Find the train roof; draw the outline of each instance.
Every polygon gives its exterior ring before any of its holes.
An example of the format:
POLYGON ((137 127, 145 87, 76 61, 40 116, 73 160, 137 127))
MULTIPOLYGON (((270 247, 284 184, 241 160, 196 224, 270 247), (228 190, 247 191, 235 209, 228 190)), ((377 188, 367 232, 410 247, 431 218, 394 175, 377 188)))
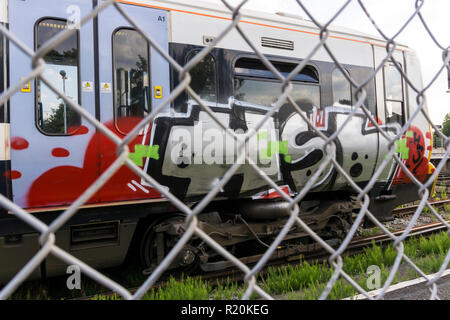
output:
MULTIPOLYGON (((302 16, 284 12, 271 13, 267 12, 247 9, 245 7, 241 9, 242 19, 252 19, 274 23, 292 27, 300 27, 307 31, 319 33, 318 27, 310 20, 302 16)), ((212 14, 218 14, 222 16, 231 17, 231 12, 221 1, 215 2, 196 0, 190 0, 187 2, 184 0, 144 0, 141 2, 146 2, 157 3, 168 6, 166 9, 179 9, 182 7, 188 10, 188 9, 206 11, 212 14)), ((380 36, 364 33, 357 30, 330 24, 329 31, 335 35, 355 37, 369 42, 382 43, 386 43, 386 40, 380 36)), ((398 47, 408 48, 409 47, 403 44, 398 44, 398 47)), ((121 1, 125 3, 129 1, 121 1)))
MULTIPOLYGON (((182 11, 189 11, 212 16, 231 18, 231 11, 220 1, 215 2, 200 0, 119 0, 119 2, 131 4, 146 5, 167 10, 182 11)), ((262 23, 273 24, 287 28, 298 29, 302 31, 318 34, 319 30, 313 22, 301 16, 282 12, 272 13, 247 9, 245 7, 241 10, 242 20, 256 21, 262 23)), ((364 33, 357 30, 338 26, 332 25, 328 28, 331 32, 331 36, 336 38, 343 37, 357 39, 363 42, 371 43, 379 46, 383 46, 387 43, 381 36, 364 33)), ((8 0, 0 0, 0 22, 9 23, 7 11, 8 0)), ((405 50, 412 50, 403 44, 398 44, 396 49, 405 50)))

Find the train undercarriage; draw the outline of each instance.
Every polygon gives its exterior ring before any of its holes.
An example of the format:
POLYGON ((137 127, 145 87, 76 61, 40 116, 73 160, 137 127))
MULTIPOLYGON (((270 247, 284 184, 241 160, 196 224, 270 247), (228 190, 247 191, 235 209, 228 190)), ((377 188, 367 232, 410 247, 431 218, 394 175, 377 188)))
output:
MULTIPOLYGON (((287 202, 263 200, 259 201, 241 201, 230 206, 217 210, 199 214, 197 227, 220 245, 239 258, 248 258, 263 254, 277 237, 290 217, 291 209, 287 202)), ((351 199, 339 201, 334 200, 326 201, 313 200, 301 202, 298 216, 314 231, 325 240, 332 240, 336 242, 344 237, 352 223, 352 214, 360 210, 360 203, 351 199)), ((187 228, 185 216, 178 214, 171 214, 155 221, 146 228, 139 245, 139 255, 146 275, 152 273, 183 235, 187 228)), ((198 236, 194 234, 172 262, 168 269, 172 270, 177 269, 187 273, 197 270, 205 272, 222 270, 232 266, 228 261, 198 236)), ((295 222, 277 249, 285 249, 286 255, 301 251, 307 245, 311 242, 308 233, 295 222)))

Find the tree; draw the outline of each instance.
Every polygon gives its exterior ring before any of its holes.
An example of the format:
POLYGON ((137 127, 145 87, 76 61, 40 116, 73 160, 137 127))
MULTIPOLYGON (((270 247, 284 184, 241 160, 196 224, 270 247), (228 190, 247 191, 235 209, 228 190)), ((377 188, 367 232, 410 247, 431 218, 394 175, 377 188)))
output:
POLYGON ((442 129, 442 133, 448 137, 450 136, 450 113, 447 113, 445 117, 443 122, 442 129))
MULTIPOLYGON (((57 108, 51 108, 52 112, 48 118, 44 120, 44 124, 43 128, 46 132, 55 134, 59 134, 64 133, 64 103, 60 103, 57 108)), ((67 129, 74 125, 77 119, 74 119, 75 113, 70 106, 67 106, 66 109, 67 129)))

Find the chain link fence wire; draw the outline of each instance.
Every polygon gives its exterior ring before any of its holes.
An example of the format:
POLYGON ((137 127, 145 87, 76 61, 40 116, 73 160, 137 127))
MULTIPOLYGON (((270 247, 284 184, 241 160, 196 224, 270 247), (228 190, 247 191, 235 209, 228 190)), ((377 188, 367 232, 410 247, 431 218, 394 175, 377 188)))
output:
POLYGON ((404 253, 404 242, 425 207, 450 230, 450 226, 429 202, 429 190, 450 157, 449 139, 431 120, 425 109, 425 93, 436 81, 439 75, 449 69, 450 49, 435 38, 421 12, 425 0, 404 2, 414 10, 410 17, 392 37, 387 36, 372 18, 362 0, 347 0, 326 23, 319 23, 301 1, 297 0, 298 5, 319 30, 317 45, 288 76, 283 76, 240 26, 241 9, 249 0, 245 0, 234 6, 225 0, 221 1, 229 10, 232 18, 227 27, 206 47, 201 50, 184 66, 180 65, 154 41, 151 35, 138 25, 117 0, 101 1, 90 13, 81 19, 80 25, 84 25, 112 5, 179 74, 180 81, 170 94, 156 105, 125 138, 121 139, 93 116, 58 89, 44 74, 45 63, 43 57, 53 48, 75 33, 77 28, 66 28, 35 51, 27 46, 4 26, 0 24, 0 33, 10 42, 10 46, 15 46, 30 58, 33 71, 19 82, 11 85, 0 95, 0 105, 4 104, 25 85, 38 77, 69 106, 98 130, 116 144, 117 158, 104 173, 48 226, 1 194, 0 205, 40 233, 39 241, 40 249, 33 257, 1 290, 0 299, 7 299, 50 254, 70 265, 78 265, 85 275, 126 299, 140 299, 168 268, 177 255, 193 236, 199 237, 225 259, 230 261, 245 274, 246 289, 243 299, 249 299, 254 293, 265 299, 274 299, 257 284, 256 277, 292 227, 296 225, 308 233, 310 237, 329 253, 329 263, 335 269, 332 276, 321 294, 319 299, 326 299, 339 278, 344 278, 359 292, 369 299, 381 299, 392 282, 402 262, 406 263, 426 279, 430 290, 430 299, 439 299, 437 282, 445 271, 450 260, 450 250, 447 254, 438 273, 433 277, 429 277, 404 253), (165 197, 181 212, 185 214, 186 231, 163 260, 134 294, 122 286, 55 245, 55 232, 65 224, 124 164, 165 197), (187 92, 216 123, 239 144, 238 159, 225 174, 194 208, 190 208, 130 159, 127 145, 166 107, 170 105, 183 91, 187 92), (282 82, 282 91, 278 99, 258 124, 244 135, 234 135, 220 120, 213 111, 190 86, 191 80, 190 72, 231 30, 236 30, 261 61, 282 82), (273 188, 290 204, 290 216, 281 231, 255 266, 251 269, 200 229, 197 216, 219 193, 245 161, 273 188), (288 195, 244 152, 250 140, 267 121, 287 102, 291 104, 300 116, 323 142, 324 157, 320 165, 303 187, 293 198, 288 195), (291 94, 293 88, 291 81, 308 64, 319 49, 324 49, 351 85, 357 99, 343 124, 330 137, 317 129, 297 104, 291 94), (353 189, 362 205, 349 231, 337 249, 333 248, 306 224, 299 215, 299 204, 320 178, 329 165, 333 166, 353 189), (386 56, 365 81, 359 83, 352 78, 334 54, 328 43, 330 32, 329 27, 351 2, 356 2, 386 43, 386 56), (343 256, 358 229, 365 218, 370 220, 392 239, 397 256, 386 280, 377 296, 373 297, 343 270, 343 256), (336 159, 336 139, 357 112, 362 112, 388 143, 388 154, 364 188, 356 184, 336 159), (392 159, 398 164, 417 187, 420 203, 405 231, 399 237, 389 231, 369 210, 369 192, 392 159), (416 93, 417 108, 411 111, 409 119, 395 136, 388 135, 381 127, 365 104, 367 94, 365 87, 382 68, 388 60, 392 62, 410 88, 416 93), (431 81, 422 88, 418 88, 404 72, 400 63, 394 59, 393 53, 397 46, 396 39, 413 20, 418 18, 434 43, 442 52, 442 65, 431 81), (419 114, 423 115, 443 142, 445 154, 432 175, 423 184, 410 172, 396 151, 396 143, 405 133, 419 114))

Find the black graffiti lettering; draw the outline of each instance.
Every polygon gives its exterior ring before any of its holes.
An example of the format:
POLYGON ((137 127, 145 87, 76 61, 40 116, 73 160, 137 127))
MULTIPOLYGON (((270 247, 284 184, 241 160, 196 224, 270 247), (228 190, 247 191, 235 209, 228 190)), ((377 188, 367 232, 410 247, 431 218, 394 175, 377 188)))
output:
POLYGON ((417 158, 413 155, 412 159, 414 164, 418 163, 422 159, 422 155, 424 151, 424 147, 421 144, 421 135, 418 135, 415 131, 414 133, 414 137, 413 139, 415 146, 416 144, 417 158))
POLYGON ((414 164, 416 164, 419 160, 420 162, 421 156, 421 152, 420 154, 418 150, 417 154, 417 158, 413 155, 412 159, 414 164))
POLYGON ((417 153, 418 151, 419 155, 422 155, 424 151, 424 147, 421 145, 417 145, 417 153))
POLYGON ((413 174, 417 174, 417 170, 419 166, 420 166, 424 159, 422 157, 420 161, 416 166, 415 166, 412 172, 413 174))
POLYGON ((419 135, 415 132, 414 133, 414 139, 413 137, 414 141, 414 144, 419 145, 420 145, 421 136, 419 135))

